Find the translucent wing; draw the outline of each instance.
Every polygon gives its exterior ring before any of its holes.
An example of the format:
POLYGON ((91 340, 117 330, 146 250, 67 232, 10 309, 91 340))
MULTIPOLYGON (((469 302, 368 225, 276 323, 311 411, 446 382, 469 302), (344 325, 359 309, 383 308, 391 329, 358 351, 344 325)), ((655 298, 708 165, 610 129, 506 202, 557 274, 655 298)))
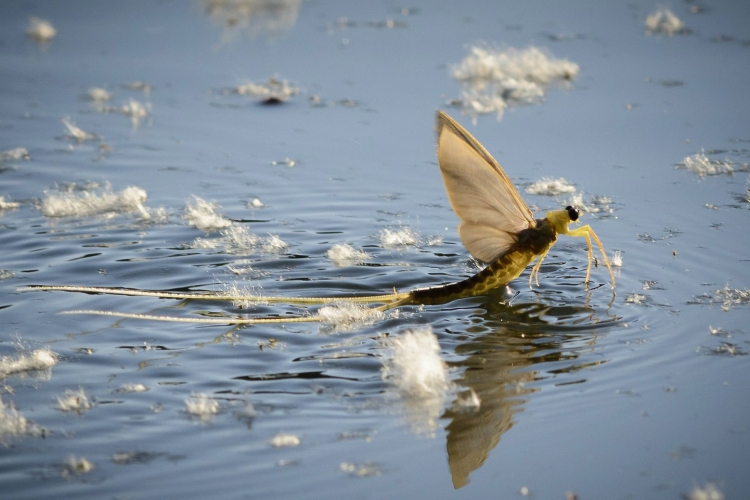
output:
POLYGON ((437 118, 438 148, 438 159, 447 193, 453 209, 461 220, 458 230, 463 243, 474 257, 489 263, 510 247, 516 240, 518 232, 536 225, 533 215, 500 165, 472 135, 445 113, 438 111, 437 118))

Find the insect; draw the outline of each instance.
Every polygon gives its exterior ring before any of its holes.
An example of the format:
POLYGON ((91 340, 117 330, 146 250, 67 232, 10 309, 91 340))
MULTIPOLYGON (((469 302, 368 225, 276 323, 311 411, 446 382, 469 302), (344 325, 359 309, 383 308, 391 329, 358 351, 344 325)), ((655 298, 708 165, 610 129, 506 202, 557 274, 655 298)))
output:
MULTIPOLYGON (((592 238, 597 245, 615 287, 615 277, 603 245, 589 224, 572 229, 570 225, 579 219, 580 211, 574 206, 547 212, 543 219, 536 219, 500 165, 472 135, 446 113, 437 111, 437 151, 438 161, 451 206, 461 221, 458 227, 459 236, 468 250, 476 259, 489 263, 482 271, 463 281, 405 292, 359 297, 269 297, 225 295, 210 292, 183 293, 102 287, 35 285, 24 289, 110 294, 186 300, 239 300, 253 302, 303 304, 322 304, 335 302, 381 304, 372 310, 382 311, 400 306, 440 304, 467 297, 482 295, 519 277, 529 264, 536 260, 529 277, 529 285, 539 284, 540 266, 559 236, 586 237, 588 262, 585 281, 588 287, 593 260, 592 238)), ((88 310, 69 312, 110 315, 120 317, 152 320, 220 324, 254 324, 323 321, 319 315, 291 317, 231 318, 194 318, 88 310)))

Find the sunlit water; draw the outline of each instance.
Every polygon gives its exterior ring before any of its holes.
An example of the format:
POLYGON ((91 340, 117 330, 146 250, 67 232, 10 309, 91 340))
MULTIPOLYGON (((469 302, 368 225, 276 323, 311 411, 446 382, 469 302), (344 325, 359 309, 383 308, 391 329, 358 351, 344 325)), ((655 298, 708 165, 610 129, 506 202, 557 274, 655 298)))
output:
POLYGON ((9 498, 353 498, 517 498, 524 493, 539 498, 675 498, 700 492, 742 499, 750 493, 749 306, 750 112, 750 10, 745 2, 678 3, 668 6, 682 27, 651 2, 413 3, 288 2, 3 2, 0 11, 0 491, 9 498), (188 317, 312 314, 320 308, 17 290, 29 284, 61 284, 291 296, 326 296, 385 293, 464 279, 479 269, 459 240, 434 155, 434 110, 457 116, 504 166, 536 214, 576 202, 618 263, 615 296, 605 268, 595 268, 591 290, 584 288, 585 241, 562 238, 541 268, 541 287, 528 288, 528 272, 505 290, 440 306, 408 307, 375 315, 340 306, 323 310, 327 322, 241 327, 161 323, 59 312, 94 309, 188 317), (474 48, 479 47, 492 68, 483 82, 456 77, 474 48))

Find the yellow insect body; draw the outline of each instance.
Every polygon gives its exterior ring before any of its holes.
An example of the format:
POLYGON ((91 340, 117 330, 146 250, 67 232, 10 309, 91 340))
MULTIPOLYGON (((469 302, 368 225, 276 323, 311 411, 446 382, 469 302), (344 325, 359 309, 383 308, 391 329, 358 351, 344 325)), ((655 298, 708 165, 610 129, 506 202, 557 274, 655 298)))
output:
MULTIPOLYGON (((585 283, 589 283, 593 253, 591 238, 596 242, 615 286, 615 277, 608 258, 601 242, 591 227, 586 225, 572 229, 568 226, 579 218, 579 210, 575 207, 569 206, 564 209, 547 212, 544 219, 536 219, 500 165, 470 133, 444 112, 437 111, 437 156, 449 200, 454 211, 461 221, 458 227, 459 236, 466 247, 475 258, 489 263, 487 267, 472 277, 459 282, 427 288, 420 288, 407 292, 361 297, 242 297, 209 293, 178 293, 102 287, 32 285, 26 289, 159 297, 186 300, 231 300, 309 304, 321 304, 334 302, 381 303, 375 310, 384 310, 408 304, 439 304, 462 298, 484 294, 517 278, 537 258, 529 278, 530 287, 535 277, 537 285, 541 264, 560 234, 586 238, 588 262, 585 283)), ((251 318, 187 318, 102 311, 70 311, 76 313, 100 314, 139 319, 218 324, 249 324, 323 321, 320 316, 251 318)))

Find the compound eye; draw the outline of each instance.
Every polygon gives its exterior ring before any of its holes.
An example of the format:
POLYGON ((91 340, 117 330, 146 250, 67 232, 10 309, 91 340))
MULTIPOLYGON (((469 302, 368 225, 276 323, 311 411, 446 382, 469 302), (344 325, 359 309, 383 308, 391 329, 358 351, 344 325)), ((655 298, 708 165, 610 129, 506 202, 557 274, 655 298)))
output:
POLYGON ((576 221, 579 217, 580 213, 577 207, 573 206, 568 206, 565 208, 568 213, 569 217, 571 221, 576 221))

